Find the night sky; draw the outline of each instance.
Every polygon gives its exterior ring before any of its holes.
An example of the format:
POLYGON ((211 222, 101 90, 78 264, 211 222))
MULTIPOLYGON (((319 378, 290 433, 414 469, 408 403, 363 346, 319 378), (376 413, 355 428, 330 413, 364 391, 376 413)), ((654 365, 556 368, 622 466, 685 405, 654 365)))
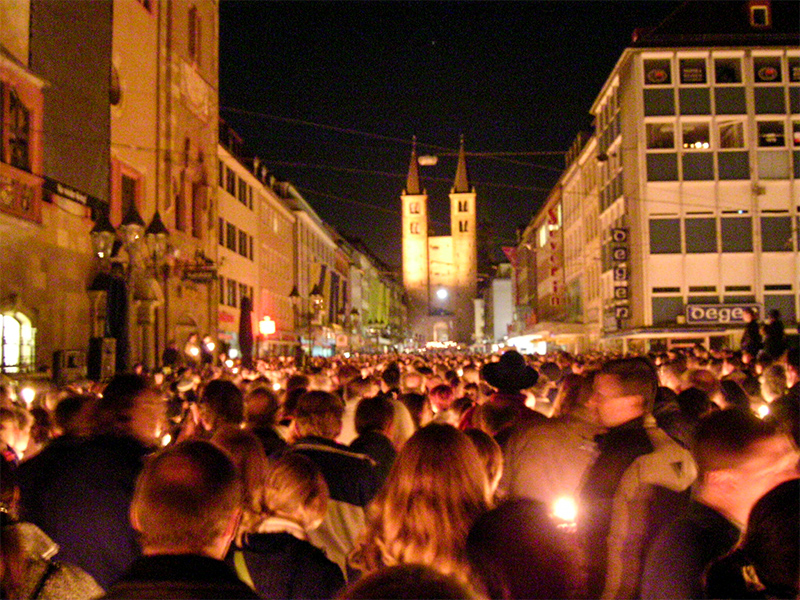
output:
POLYGON ((323 219, 345 235, 361 238, 381 260, 400 266, 400 196, 407 172, 412 136, 417 135, 418 153, 439 155, 438 165, 419 169, 429 196, 433 230, 440 235, 449 235, 448 194, 454 175, 459 136, 464 134, 470 178, 478 193, 478 219, 490 224, 495 247, 514 244, 515 229, 531 219, 564 168, 564 155, 580 130, 591 130, 589 109, 636 28, 655 26, 674 11, 681 2, 640 1, 418 2, 295 2, 222 0, 220 10, 220 114, 279 178, 290 180, 323 219))

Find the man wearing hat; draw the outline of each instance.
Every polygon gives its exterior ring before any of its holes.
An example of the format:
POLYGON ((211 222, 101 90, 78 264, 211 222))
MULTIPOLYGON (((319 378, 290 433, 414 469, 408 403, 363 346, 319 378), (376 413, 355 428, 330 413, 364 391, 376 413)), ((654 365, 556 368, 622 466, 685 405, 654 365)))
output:
POLYGON ((514 431, 546 420, 545 416, 526 406, 526 395, 521 392, 534 386, 538 380, 538 372, 526 363, 525 358, 516 350, 509 350, 502 355, 498 361, 485 364, 481 371, 482 378, 491 386, 497 390, 484 405, 480 407, 476 416, 477 422, 482 422, 503 448, 514 431))

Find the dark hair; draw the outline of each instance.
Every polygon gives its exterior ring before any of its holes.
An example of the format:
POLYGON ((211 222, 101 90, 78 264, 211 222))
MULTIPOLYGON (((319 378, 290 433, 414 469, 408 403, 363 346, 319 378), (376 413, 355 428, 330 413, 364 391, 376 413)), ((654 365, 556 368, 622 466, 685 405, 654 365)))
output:
POLYGON ((344 408, 344 404, 338 396, 329 392, 315 390, 306 392, 299 397, 294 412, 295 426, 300 436, 313 435, 331 439, 335 438, 340 433, 344 408))
POLYGON ((467 549, 472 567, 483 583, 490 598, 532 599, 537 598, 566 598, 571 587, 571 556, 565 540, 549 516, 547 508, 542 503, 527 499, 513 499, 505 502, 479 517, 471 529, 467 539, 467 549))
POLYGON ((401 374, 399 366, 396 362, 392 362, 384 369, 381 376, 384 383, 391 389, 395 389, 399 387, 401 374))
POLYGON ((139 396, 151 388, 145 377, 134 374, 121 374, 115 376, 104 389, 102 394, 97 403, 96 410, 97 428, 100 433, 121 428, 126 428, 130 418, 130 412, 133 408, 139 396))
POLYGON ((402 600, 436 600, 472 600, 478 598, 477 594, 453 576, 445 575, 430 567, 419 564, 403 564, 398 566, 383 567, 357 580, 349 585, 337 596, 337 600, 372 600, 378 598, 402 600))
POLYGON ((726 379, 720 381, 721 390, 726 402, 732 407, 748 411, 750 410, 750 400, 741 385, 735 381, 726 379))
POLYGON ((677 402, 682 413, 694 421, 713 410, 716 406, 709 398, 709 395, 704 391, 695 387, 690 387, 680 392, 677 396, 677 402))
POLYGON ((269 427, 275 425, 277 421, 277 414, 280 408, 277 396, 272 390, 263 385, 258 385, 250 390, 245 396, 244 402, 247 422, 255 425, 259 425, 269 427), (253 412, 253 400, 263 400, 260 412, 253 412))
POLYGON ((698 480, 702 480, 703 476, 716 470, 734 468, 741 463, 754 443, 767 438, 776 433, 776 428, 759 419, 752 413, 733 408, 729 408, 709 413, 701 418, 695 430, 691 446, 691 450, 698 468, 698 480))
POLYGON ((208 382, 203 391, 198 404, 207 413, 214 428, 225 423, 240 425, 244 419, 244 403, 242 391, 231 381, 217 379, 208 382))
POLYGON ((380 394, 374 397, 362 399, 357 405, 354 422, 356 431, 360 436, 370 431, 375 431, 384 432, 393 421, 395 411, 392 402, 386 397, 380 394))
POLYGON ((428 399, 426 395, 413 392, 409 392, 399 396, 399 400, 405 405, 411 415, 415 425, 415 429, 419 429, 423 412, 428 399))

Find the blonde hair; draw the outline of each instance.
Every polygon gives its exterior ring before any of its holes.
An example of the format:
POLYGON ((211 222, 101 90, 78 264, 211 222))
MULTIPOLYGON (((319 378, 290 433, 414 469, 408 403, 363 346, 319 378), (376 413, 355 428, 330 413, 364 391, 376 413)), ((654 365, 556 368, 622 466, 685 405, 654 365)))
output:
POLYGON ((419 429, 403 446, 382 489, 367 509, 367 522, 362 540, 350 556, 352 567, 365 571, 373 571, 385 565, 417 563, 435 565, 440 572, 467 580, 469 568, 466 556, 466 538, 473 521, 488 508, 488 484, 485 470, 474 444, 464 433, 449 425, 432 424, 419 429))
POLYGON ((264 485, 267 475, 269 463, 261 442, 255 434, 248 430, 244 430, 232 425, 226 425, 217 430, 211 440, 213 444, 227 452, 232 459, 242 484, 242 517, 236 537, 237 543, 240 542, 242 534, 248 532, 259 519, 264 512, 264 485))
POLYGON ((309 458, 299 453, 287 453, 275 462, 268 472, 264 487, 264 513, 268 516, 278 516, 297 522, 307 530, 312 529, 325 515, 329 498, 329 489, 319 467, 309 458))

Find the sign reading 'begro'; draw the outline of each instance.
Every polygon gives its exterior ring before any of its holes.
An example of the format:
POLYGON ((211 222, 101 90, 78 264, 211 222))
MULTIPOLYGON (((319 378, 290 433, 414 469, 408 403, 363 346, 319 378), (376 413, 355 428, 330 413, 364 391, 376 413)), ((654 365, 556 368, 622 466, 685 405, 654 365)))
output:
POLYGON ((696 305, 686 305, 686 320, 687 324, 717 324, 744 323, 744 313, 746 308, 753 308, 760 315, 760 305, 756 304, 696 304, 696 305))

